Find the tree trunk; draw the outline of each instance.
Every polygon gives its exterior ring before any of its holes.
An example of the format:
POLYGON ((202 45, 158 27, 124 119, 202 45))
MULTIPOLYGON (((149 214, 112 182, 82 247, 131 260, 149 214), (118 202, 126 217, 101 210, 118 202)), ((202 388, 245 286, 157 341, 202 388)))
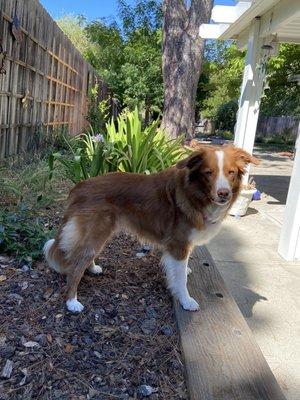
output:
POLYGON ((201 23, 207 23, 210 17, 212 5, 212 0, 191 0, 190 8, 186 5, 185 0, 164 0, 163 5, 164 18, 163 31, 163 55, 162 60, 163 68, 164 90, 164 110, 162 123, 162 127, 168 136, 174 138, 183 133, 187 139, 191 139, 194 133, 195 119, 195 106, 197 87, 200 75, 204 46, 204 42, 199 35, 199 27, 201 23))

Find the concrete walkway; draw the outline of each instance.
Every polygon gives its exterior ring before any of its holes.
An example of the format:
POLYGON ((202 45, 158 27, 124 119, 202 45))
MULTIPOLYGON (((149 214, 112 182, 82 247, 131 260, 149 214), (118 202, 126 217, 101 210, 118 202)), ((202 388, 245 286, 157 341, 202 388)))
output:
POLYGON ((300 400, 300 263, 286 263, 277 252, 277 248, 290 176, 292 168, 292 161, 273 153, 255 153, 262 161, 261 165, 252 169, 257 186, 264 194, 261 201, 252 202, 248 215, 239 219, 230 216, 226 219, 222 231, 207 247, 246 320, 271 369, 288 400, 300 400))

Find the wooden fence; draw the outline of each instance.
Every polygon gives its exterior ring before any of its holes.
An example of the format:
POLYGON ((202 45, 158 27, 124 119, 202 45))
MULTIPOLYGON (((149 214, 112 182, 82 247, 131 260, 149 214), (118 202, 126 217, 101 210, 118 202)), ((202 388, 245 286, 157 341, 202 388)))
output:
POLYGON ((298 133, 298 129, 300 118, 288 116, 276 117, 272 117, 260 116, 258 122, 257 128, 256 137, 260 138, 281 135, 290 135, 296 138, 298 133))
POLYGON ((0 158, 25 151, 38 146, 41 141, 41 136, 55 130, 60 127, 66 127, 71 135, 82 132, 86 124, 87 98, 89 89, 98 81, 100 89, 99 98, 105 98, 108 93, 107 88, 93 69, 85 60, 37 0, 0 0, 0 44, 6 55, 0 77, 0 158))

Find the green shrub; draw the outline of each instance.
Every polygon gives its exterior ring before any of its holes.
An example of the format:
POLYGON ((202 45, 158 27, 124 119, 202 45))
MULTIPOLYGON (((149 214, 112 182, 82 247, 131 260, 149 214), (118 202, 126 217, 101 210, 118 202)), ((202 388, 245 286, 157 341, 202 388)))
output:
POLYGON ((236 116, 238 108, 238 104, 237 101, 233 100, 219 106, 215 120, 217 129, 229 131, 233 131, 236 120, 236 116))
POLYGON ((67 177, 75 183, 87 178, 97 176, 107 172, 117 171, 141 173, 149 173, 158 171, 173 165, 183 155, 183 150, 181 146, 182 138, 180 137, 174 140, 169 140, 158 127, 160 121, 155 121, 142 130, 142 123, 136 108, 134 112, 128 112, 119 116, 116 125, 113 120, 106 124, 106 132, 104 135, 91 132, 77 138, 78 147, 74 149, 71 156, 59 153, 54 153, 49 157, 50 177, 51 179, 55 166, 59 165, 63 167, 67 177))
POLYGON ((290 129, 284 129, 281 134, 260 137, 256 139, 257 144, 258 143, 268 144, 285 145, 294 145, 296 138, 295 136, 290 129))
POLYGON ((16 210, 11 212, 3 211, 0 212, 0 253, 3 252, 9 255, 13 255, 17 260, 35 260, 41 257, 42 249, 45 242, 49 236, 49 232, 46 231, 42 219, 34 215, 25 205, 21 203, 16 210))
POLYGON ((234 139, 234 135, 231 131, 225 130, 217 130, 215 133, 215 135, 219 136, 224 139, 227 140, 232 140, 234 139))

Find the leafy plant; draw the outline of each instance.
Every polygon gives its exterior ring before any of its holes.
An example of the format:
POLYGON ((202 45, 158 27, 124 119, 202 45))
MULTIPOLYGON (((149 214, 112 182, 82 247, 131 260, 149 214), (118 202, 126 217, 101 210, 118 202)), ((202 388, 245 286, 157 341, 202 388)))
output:
POLYGON ((234 139, 234 135, 233 132, 232 132, 228 130, 218 130, 215 132, 215 136, 216 135, 224 139, 228 140, 232 140, 234 139))
POLYGON ((182 137, 172 140, 168 140, 162 131, 158 129, 159 124, 159 120, 152 123, 143 130, 137 107, 133 113, 129 112, 125 115, 121 115, 118 119, 117 130, 113 121, 107 124, 107 139, 110 143, 114 143, 114 149, 118 162, 118 170, 126 172, 144 173, 147 172, 156 172, 174 164, 184 152, 181 147, 182 137))
POLYGON ((99 134, 95 134, 93 130, 84 135, 77 138, 78 142, 78 146, 70 156, 59 153, 54 153, 49 157, 50 180, 57 163, 64 168, 67 177, 75 183, 87 178, 96 176, 107 172, 116 171, 143 173, 147 173, 159 171, 172 165, 182 156, 183 150, 181 146, 182 138, 180 137, 174 140, 168 140, 162 131, 158 129, 159 121, 155 121, 143 129, 141 120, 139 115, 137 107, 134 112, 127 112, 119 116, 116 124, 112 119, 106 126, 106 133, 103 135, 99 134))
POLYGON ((41 256, 41 250, 49 234, 45 229, 41 218, 35 217, 29 209, 28 209, 22 202, 14 212, 0 212, 0 251, 10 255, 13 254, 15 258, 27 260, 29 259, 36 260, 41 256))

